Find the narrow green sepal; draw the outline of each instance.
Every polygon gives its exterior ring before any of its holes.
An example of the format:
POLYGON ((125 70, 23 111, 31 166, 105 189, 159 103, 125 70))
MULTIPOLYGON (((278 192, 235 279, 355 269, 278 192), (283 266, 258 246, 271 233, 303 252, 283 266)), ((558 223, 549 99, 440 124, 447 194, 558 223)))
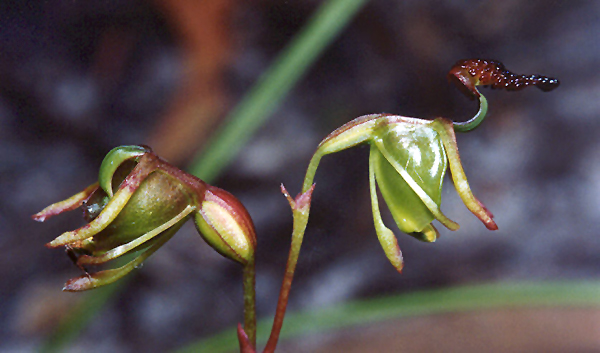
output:
POLYGON ((369 180, 372 210, 375 228, 378 239, 388 259, 398 272, 401 272, 403 268, 403 257, 395 236, 391 230, 385 226, 380 213, 376 187, 375 174, 375 160, 374 156, 379 153, 376 147, 372 145, 370 150, 369 167, 369 180))
POLYGON ((161 235, 159 239, 147 250, 125 265, 121 267, 89 274, 89 273, 79 277, 71 279, 65 284, 63 291, 68 291, 72 292, 89 290, 112 283, 120 279, 139 266, 150 256, 161 247, 175 234, 180 227, 176 226, 171 228, 161 235))

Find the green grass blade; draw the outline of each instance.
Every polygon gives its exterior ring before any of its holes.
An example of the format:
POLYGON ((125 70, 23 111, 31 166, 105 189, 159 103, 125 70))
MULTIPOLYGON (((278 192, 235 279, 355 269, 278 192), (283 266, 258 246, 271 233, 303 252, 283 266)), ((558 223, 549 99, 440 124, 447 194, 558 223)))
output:
MULTIPOLYGON (((91 320, 97 315, 100 310, 115 294, 119 292, 128 280, 126 279, 108 286, 102 287, 86 294, 86 298, 73 309, 71 311, 67 319, 59 324, 57 328, 52 335, 45 341, 40 349, 40 352, 48 353, 55 352, 61 352, 65 350, 62 348, 75 339, 91 320)), ((64 294, 68 296, 73 294, 64 294)))
MULTIPOLYGON (((356 326, 392 319, 455 312, 463 312, 501 308, 576 307, 600 307, 600 281, 586 282, 564 281, 566 282, 501 283, 455 287, 437 290, 422 291, 395 296, 352 302, 312 312, 300 313, 291 313, 287 316, 280 338, 296 338, 310 334, 356 326)), ((202 340, 180 349, 176 353, 207 352, 215 353, 236 351, 238 345, 236 331, 232 328, 207 339, 202 340)), ((271 320, 260 320, 259 327, 258 346, 265 345, 271 320)))
POLYGON ((208 147, 198 156, 194 160, 189 169, 191 173, 208 182, 212 181, 225 166, 234 158, 256 130, 268 119, 270 114, 281 100, 302 76, 324 50, 341 31, 367 1, 363 0, 331 0, 324 3, 303 29, 286 48, 250 91, 225 119, 225 123, 221 129, 215 133, 209 141, 208 147))

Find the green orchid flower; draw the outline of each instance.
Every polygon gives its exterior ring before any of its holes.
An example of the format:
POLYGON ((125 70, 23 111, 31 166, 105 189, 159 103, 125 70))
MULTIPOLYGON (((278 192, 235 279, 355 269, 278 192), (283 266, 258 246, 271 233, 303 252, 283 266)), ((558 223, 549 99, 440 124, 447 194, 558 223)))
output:
POLYGON ((541 75, 518 75, 509 71, 499 61, 479 59, 469 59, 457 62, 447 76, 468 98, 479 100, 479 109, 473 118, 465 122, 453 122, 444 118, 428 120, 385 114, 366 115, 353 120, 334 131, 321 142, 309 165, 302 190, 306 192, 312 185, 320 159, 325 155, 337 152, 362 143, 370 144, 369 177, 373 216, 377 235, 388 259, 399 272, 403 268, 403 259, 395 237, 391 230, 384 225, 380 214, 377 190, 377 185, 399 229, 421 241, 434 242, 440 235, 431 222, 437 220, 450 230, 457 230, 459 225, 444 215, 440 209, 443 178, 449 165, 455 188, 467 208, 491 231, 498 228, 490 211, 473 195, 461 163, 454 132, 469 132, 478 127, 485 118, 488 108, 487 99, 478 91, 477 86, 489 86, 493 88, 515 91, 534 85, 543 91, 551 91, 560 85, 559 80, 541 75))
POLYGON ((44 221, 50 217, 81 207, 88 224, 78 229, 64 233, 46 245, 51 248, 66 246, 69 255, 77 265, 87 273, 83 276, 69 280, 65 286, 65 291, 77 291, 86 290, 112 283, 132 271, 170 239, 187 220, 193 218, 200 234, 212 247, 224 256, 242 264, 253 263, 256 240, 254 225, 246 209, 234 196, 174 167, 162 160, 147 147, 135 146, 121 146, 110 151, 101 164, 98 181, 70 198, 47 207, 32 217, 38 221, 44 221), (131 252, 141 253, 122 267, 92 273, 88 273, 84 266, 102 264, 131 252))
POLYGON ((440 235, 431 222, 437 220, 450 230, 457 230, 459 225, 444 215, 440 209, 442 184, 445 173, 449 166, 456 189, 467 208, 491 230, 497 229, 493 216, 472 193, 461 163, 454 133, 454 125, 450 120, 439 118, 432 121, 386 114, 374 114, 357 118, 336 130, 321 142, 310 164, 315 169, 322 156, 364 143, 370 144, 369 169, 369 178, 373 217, 377 235, 387 257, 398 271, 402 271, 403 259, 396 238, 391 230, 384 225, 380 212, 377 191, 377 185, 399 229, 421 241, 432 242, 440 235))

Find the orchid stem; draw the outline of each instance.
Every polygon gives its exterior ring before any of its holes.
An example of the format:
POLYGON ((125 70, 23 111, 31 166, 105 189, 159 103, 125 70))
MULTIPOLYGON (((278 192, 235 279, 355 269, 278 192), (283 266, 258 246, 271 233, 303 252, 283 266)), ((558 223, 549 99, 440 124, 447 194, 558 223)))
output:
POLYGON ((321 159, 325 154, 319 149, 317 149, 310 161, 304 180, 302 189, 302 193, 306 192, 311 188, 314 183, 314 179, 316 171, 321 159))
POLYGON ((487 99, 481 94, 479 94, 479 110, 475 116, 469 120, 465 122, 453 122, 455 132, 468 132, 473 130, 479 126, 486 116, 488 107, 487 99))
MULTIPOLYGON (((284 277, 280 291, 276 312, 270 336, 263 352, 268 353, 274 352, 278 341, 286 311, 292 282, 294 275, 305 231, 309 217, 310 204, 314 185, 312 185, 301 193, 294 201, 282 185, 282 191, 289 201, 293 214, 293 223, 292 240, 284 277)), ((312 174, 314 177, 314 170, 312 174)))
POLYGON ((274 352, 278 341, 286 311, 292 283, 302 243, 309 217, 310 204, 314 187, 314 179, 316 171, 322 157, 328 153, 324 152, 319 148, 314 154, 308 166, 303 185, 302 192, 294 201, 282 185, 282 191, 288 200, 292 209, 293 215, 293 227, 291 244, 284 277, 280 291, 276 312, 270 336, 263 353, 270 353, 274 352))
POLYGON ((243 274, 244 306, 244 329, 253 348, 256 348, 256 307, 255 303, 256 299, 255 282, 255 257, 252 255, 248 262, 244 267, 243 274))
POLYGON ((292 238, 292 242, 286 266, 286 269, 278 300, 276 312, 270 336, 264 351, 266 353, 270 353, 274 352, 278 341, 287 307, 288 300, 292 282, 294 275, 297 262, 299 255, 304 233, 304 228, 300 229, 296 224, 304 223, 306 225, 308 215, 306 215, 306 221, 298 220, 299 216, 299 212, 294 212, 294 229, 292 238))

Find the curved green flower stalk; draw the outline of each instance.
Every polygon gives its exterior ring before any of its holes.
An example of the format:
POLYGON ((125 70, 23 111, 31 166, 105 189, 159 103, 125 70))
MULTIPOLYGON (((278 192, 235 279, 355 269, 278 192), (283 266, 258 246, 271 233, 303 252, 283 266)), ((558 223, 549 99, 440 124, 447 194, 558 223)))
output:
POLYGON ((46 245, 51 248, 65 246, 70 257, 86 274, 70 280, 64 286, 64 291, 80 291, 92 289, 112 283, 129 273, 168 241, 187 220, 193 218, 200 234, 206 242, 222 255, 243 265, 244 277, 245 326, 253 345, 255 341, 255 323, 254 256, 256 245, 256 237, 253 223, 246 209, 234 196, 172 166, 158 157, 148 147, 134 146, 121 146, 110 151, 102 162, 97 182, 68 199, 49 206, 33 216, 34 220, 43 221, 52 216, 81 207, 88 224, 78 229, 64 233, 46 245), (141 253, 128 263, 118 268, 89 273, 85 267, 92 265, 100 265, 131 252, 141 253))
POLYGON ((276 346, 284 317, 291 284, 303 237, 308 220, 314 177, 322 157, 357 145, 366 143, 370 145, 369 168, 369 178, 373 217, 376 232, 385 254, 393 266, 401 273, 403 266, 403 257, 393 232, 384 225, 380 212, 377 191, 378 186, 399 229, 421 241, 434 242, 439 235, 431 221, 437 220, 450 230, 457 230, 459 225, 444 215, 440 209, 443 178, 448 166, 456 189, 466 207, 490 230, 498 229, 491 212, 473 195, 461 163, 454 132, 468 132, 480 125, 487 113, 487 101, 475 86, 484 85, 515 91, 532 84, 547 92, 559 85, 558 80, 536 75, 527 76, 516 75, 505 69, 503 65, 495 61, 474 59, 459 61, 447 76, 470 98, 478 98, 480 107, 476 115, 465 123, 456 123, 444 118, 438 118, 433 121, 387 114, 373 114, 356 118, 333 132, 320 143, 308 166, 301 193, 293 200, 282 185, 282 190, 289 201, 294 215, 294 227, 291 247, 272 331, 265 352, 273 352, 276 346))

